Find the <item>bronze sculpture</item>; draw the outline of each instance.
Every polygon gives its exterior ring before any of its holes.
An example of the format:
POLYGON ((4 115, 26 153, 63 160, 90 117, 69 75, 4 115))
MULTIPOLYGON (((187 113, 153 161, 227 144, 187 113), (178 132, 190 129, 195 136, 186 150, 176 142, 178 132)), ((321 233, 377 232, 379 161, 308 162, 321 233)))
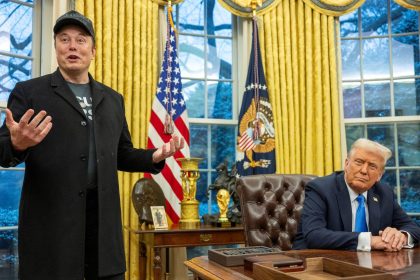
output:
POLYGON ((139 218, 139 226, 144 227, 146 226, 151 227, 153 224, 153 220, 151 211, 150 206, 165 206, 165 198, 163 192, 160 187, 153 179, 149 178, 140 178, 136 183, 133 188, 132 193, 132 199, 133 205, 139 218))

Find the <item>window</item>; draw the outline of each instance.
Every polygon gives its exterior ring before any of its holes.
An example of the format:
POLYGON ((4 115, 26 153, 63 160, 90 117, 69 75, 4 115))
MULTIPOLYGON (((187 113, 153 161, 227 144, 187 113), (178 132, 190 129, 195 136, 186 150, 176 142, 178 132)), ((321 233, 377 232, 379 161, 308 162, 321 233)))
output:
MULTIPOLYGON (((34 56, 33 51, 34 47, 33 45, 34 15, 37 4, 32 0, 20 1, 16 0, 12 1, 5 0, 0 2, 0 116, 1 125, 3 123, 5 116, 4 112, 9 94, 17 82, 28 80, 33 76, 34 56)), ((5 169, 0 166, 0 279, 17 279, 18 264, 17 257, 17 233, 18 211, 20 195, 23 180, 24 170, 24 165, 17 166, 19 167, 5 169)))
POLYGON ((386 171, 382 179, 394 189, 399 203, 409 215, 420 217, 420 149, 420 86, 419 13, 400 6, 393 1, 373 0, 367 0, 359 9, 351 14, 340 17, 341 31, 342 75, 342 92, 344 120, 347 150, 358 137, 365 137, 380 142, 392 150, 394 156, 387 162, 386 171))
POLYGON ((176 15, 175 19, 178 32, 179 55, 184 97, 186 101, 190 124, 190 137, 191 141, 190 156, 204 158, 200 165, 200 177, 197 188, 197 198, 200 202, 200 215, 219 213, 214 192, 207 195, 207 188, 215 179, 217 175, 215 168, 221 163, 226 161, 230 169, 235 162, 237 115, 237 100, 234 93, 236 82, 234 78, 234 37, 233 18, 232 14, 220 6, 217 0, 198 1, 194 0, 186 0, 176 6, 176 15))

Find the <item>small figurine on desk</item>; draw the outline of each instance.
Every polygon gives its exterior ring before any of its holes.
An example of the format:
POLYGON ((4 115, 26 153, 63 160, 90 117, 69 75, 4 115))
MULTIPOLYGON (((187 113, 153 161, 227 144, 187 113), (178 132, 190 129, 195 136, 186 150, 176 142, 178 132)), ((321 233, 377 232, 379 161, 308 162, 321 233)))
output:
POLYGON ((229 222, 227 215, 228 206, 230 201, 230 197, 229 192, 225 189, 220 189, 217 194, 217 202, 220 212, 220 216, 218 221, 222 223, 229 222))
MULTIPOLYGON (((218 176, 215 180, 213 184, 208 187, 208 191, 211 190, 217 190, 218 205, 221 213, 219 219, 226 218, 232 225, 241 223, 241 215, 239 197, 236 191, 236 176, 237 172, 235 163, 232 167, 231 171, 229 173, 227 166, 227 162, 223 162, 216 167, 216 171, 218 172, 218 176), (226 190, 228 196, 226 208, 227 210, 226 215, 222 217, 222 210, 219 203, 219 190, 226 190), (229 208, 229 198, 232 198, 233 203, 229 208)), ((226 200, 225 192, 223 195, 226 200)))

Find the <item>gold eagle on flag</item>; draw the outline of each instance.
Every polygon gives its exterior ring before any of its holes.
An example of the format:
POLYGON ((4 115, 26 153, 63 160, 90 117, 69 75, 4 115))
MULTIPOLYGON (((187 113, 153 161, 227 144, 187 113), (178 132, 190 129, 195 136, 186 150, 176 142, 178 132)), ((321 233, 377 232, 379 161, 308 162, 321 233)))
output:
POLYGON ((271 152, 275 147, 275 138, 274 140, 275 133, 273 120, 273 116, 271 106, 267 99, 263 97, 260 97, 260 110, 257 114, 255 100, 252 100, 251 105, 248 109, 244 114, 239 126, 239 129, 241 137, 238 137, 238 143, 241 143, 241 138, 245 137, 250 137, 253 142, 251 145, 243 146, 239 145, 239 150, 246 153, 248 158, 252 158, 251 154, 247 155, 253 151, 259 153, 264 153, 271 152), (256 116, 258 114, 258 121, 259 133, 260 137, 256 140, 252 140, 252 132, 255 126, 256 116), (253 146, 251 148, 245 148, 253 146))

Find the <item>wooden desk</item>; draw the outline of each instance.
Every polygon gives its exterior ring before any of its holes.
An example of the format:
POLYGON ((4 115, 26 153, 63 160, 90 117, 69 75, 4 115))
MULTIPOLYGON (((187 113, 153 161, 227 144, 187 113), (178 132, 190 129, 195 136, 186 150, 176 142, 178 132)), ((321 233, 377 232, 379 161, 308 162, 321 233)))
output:
MULTIPOLYGON (((334 250, 314 250, 286 251, 285 255, 303 259, 313 257, 325 257, 340 260, 359 265, 384 271, 392 274, 395 279, 399 279, 410 280, 419 279, 420 271, 420 247, 413 249, 404 249, 399 252, 385 252, 381 251, 365 252, 338 251, 334 250), (368 259, 368 263, 362 263, 368 259)), ((200 279, 211 280, 215 279, 226 280, 253 280, 252 272, 245 271, 243 266, 231 267, 225 267, 214 262, 208 260, 207 256, 202 256, 186 261, 185 264, 189 270, 193 271, 196 279, 200 279)))
MULTIPOLYGON (((203 246, 216 245, 239 244, 245 243, 244 230, 242 226, 223 228, 201 225, 201 227, 196 229, 182 229, 177 225, 173 225, 169 230, 135 230, 130 228, 126 228, 133 233, 152 237, 154 253, 154 280, 160 280, 162 267, 161 252, 161 248, 180 247, 203 246)), ((140 248, 144 248, 145 244, 140 244, 140 248)))

